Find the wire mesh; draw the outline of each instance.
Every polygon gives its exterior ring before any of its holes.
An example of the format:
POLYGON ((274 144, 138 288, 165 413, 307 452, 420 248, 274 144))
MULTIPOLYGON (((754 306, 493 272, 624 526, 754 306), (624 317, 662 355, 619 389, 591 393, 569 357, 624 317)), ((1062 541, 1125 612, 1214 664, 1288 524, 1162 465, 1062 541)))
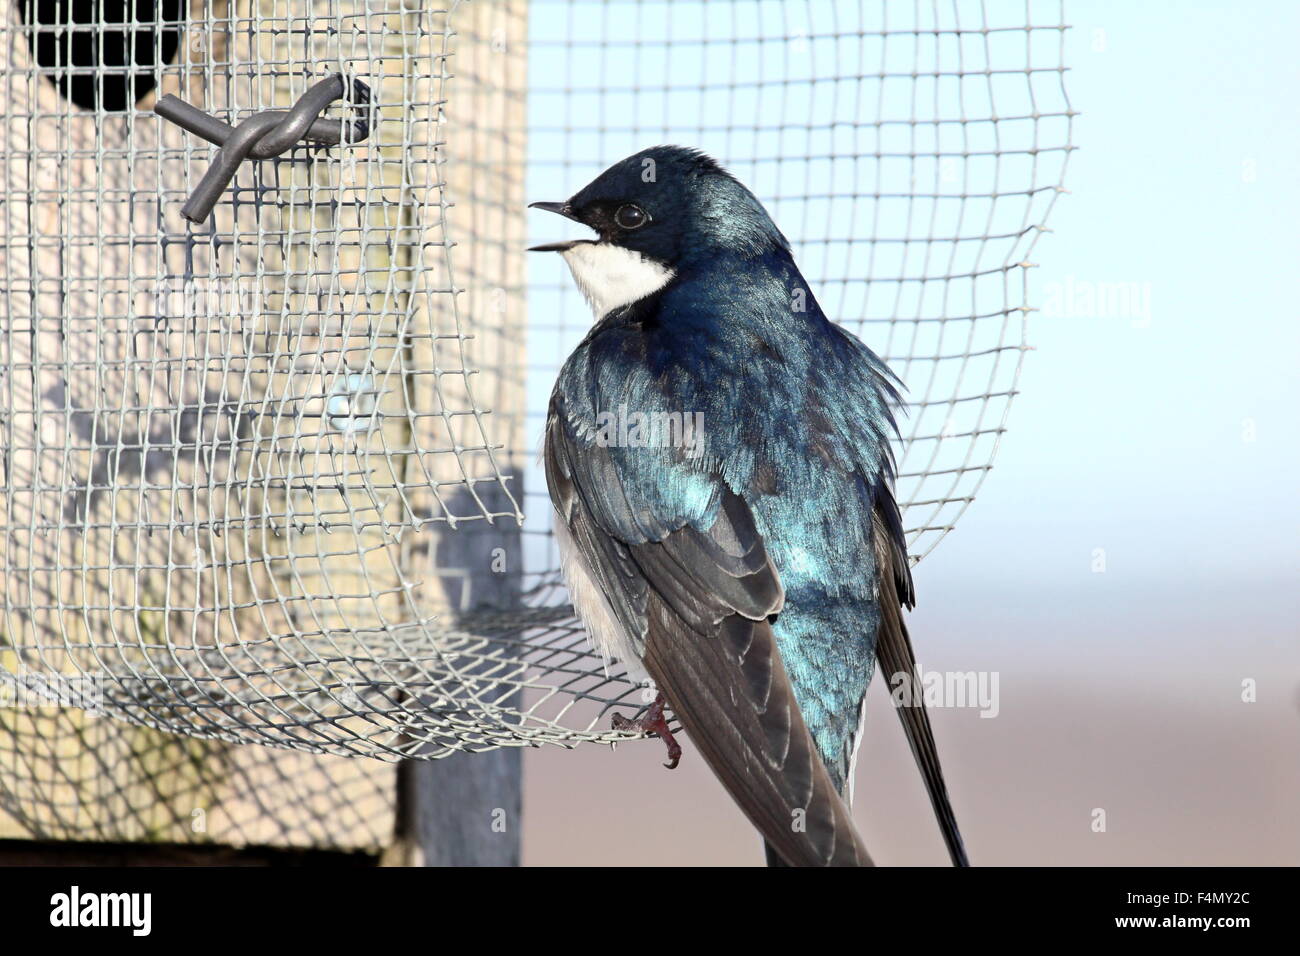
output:
MULTIPOLYGON (((1072 145, 1061 4, 754 2, 478 2, 430 10, 391 0, 219 0, 110 6, 22 0, 0 10, 0 281, 3 456, 0 460, 0 677, 14 690, 171 732, 326 752, 395 758, 524 745, 617 740, 608 713, 642 706, 643 693, 590 652, 561 592, 544 485, 532 459, 553 374, 591 319, 555 260, 523 265, 525 198, 563 199, 612 161, 658 141, 697 145, 721 158, 767 202, 825 309, 886 356, 911 389, 912 412, 900 450, 900 491, 914 557, 928 554, 970 503, 994 460, 1025 350, 1027 260, 1059 192, 1072 145), (372 89, 377 119, 366 143, 326 150, 303 145, 278 158, 244 165, 207 222, 188 224, 178 211, 211 160, 211 148, 151 113, 157 96, 172 92, 233 124, 263 110, 288 108, 311 84, 338 72, 372 89)), ((326 114, 344 120, 358 104, 343 100, 326 114)))
POLYGON ((45 706, 0 707, 0 839, 120 844, 129 842, 197 846, 305 848, 355 851, 377 856, 392 844, 396 818, 394 765, 170 735, 74 710, 45 706))

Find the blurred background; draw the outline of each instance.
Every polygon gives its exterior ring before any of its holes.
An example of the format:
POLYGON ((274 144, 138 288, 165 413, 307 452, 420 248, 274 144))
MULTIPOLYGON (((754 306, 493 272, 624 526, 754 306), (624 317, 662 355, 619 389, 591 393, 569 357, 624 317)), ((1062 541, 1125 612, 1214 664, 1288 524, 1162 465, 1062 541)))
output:
MULTIPOLYGON (((1066 188, 1032 257, 1030 351, 996 465, 960 524, 915 570, 920 604, 909 622, 923 670, 997 672, 1000 709, 992 719, 971 708, 940 708, 932 714, 948 783, 975 864, 1294 864, 1300 860, 1300 643, 1297 639, 1297 406, 1296 220, 1300 207, 1300 141, 1293 100, 1300 76, 1291 41, 1300 29, 1300 9, 1289 3, 1144 5, 1076 0, 1066 7, 1066 82, 1077 117, 1066 188)), ((662 744, 649 740, 621 747, 526 752, 523 857, 526 864, 759 864, 759 842, 691 748, 674 773, 661 768, 662 744)), ((858 765, 855 813, 879 863, 945 865, 947 857, 897 722, 877 682, 858 765)), ((530 181, 530 199, 560 199, 586 182, 563 183, 530 181)), ((582 158, 600 168, 624 154, 582 158)))

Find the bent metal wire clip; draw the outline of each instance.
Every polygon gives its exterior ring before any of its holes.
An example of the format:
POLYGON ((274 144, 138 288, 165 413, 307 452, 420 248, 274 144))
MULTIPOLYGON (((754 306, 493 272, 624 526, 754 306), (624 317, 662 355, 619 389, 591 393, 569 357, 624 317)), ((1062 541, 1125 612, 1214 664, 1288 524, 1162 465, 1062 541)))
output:
POLYGON ((371 130, 373 109, 369 108, 349 125, 340 120, 320 119, 320 114, 330 103, 343 97, 350 85, 353 106, 371 107, 371 90, 358 79, 347 80, 343 74, 336 74, 310 87, 289 110, 268 110, 253 115, 234 127, 170 94, 161 97, 153 109, 156 114, 220 147, 212 164, 181 210, 182 217, 196 224, 205 220, 245 159, 267 159, 279 156, 303 140, 330 146, 355 144, 367 139, 371 130))

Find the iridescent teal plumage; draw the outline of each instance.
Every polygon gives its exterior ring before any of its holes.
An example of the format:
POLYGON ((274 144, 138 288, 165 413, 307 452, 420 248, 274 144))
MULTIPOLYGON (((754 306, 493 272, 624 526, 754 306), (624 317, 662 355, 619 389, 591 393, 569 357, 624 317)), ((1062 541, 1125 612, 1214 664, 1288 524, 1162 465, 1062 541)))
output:
MULTIPOLYGON (((639 656, 655 636, 667 654, 689 655, 708 634, 708 622, 735 622, 755 629, 739 646, 770 632, 800 711, 832 786, 843 794, 849 783, 864 696, 872 676, 882 621, 881 599, 911 604, 911 579, 892 489, 895 381, 883 362, 852 335, 827 319, 794 262, 787 242, 751 193, 706 156, 676 147, 658 147, 622 161, 557 210, 592 225, 606 242, 651 261, 670 277, 660 289, 604 314, 564 365, 553 393, 547 443, 548 479, 561 520, 571 529, 586 566, 639 656), (703 426, 702 448, 612 446, 600 438, 600 414, 618 408, 665 415, 698 414, 703 426), (735 588, 726 560, 709 557, 718 547, 760 556, 739 575, 745 586, 735 588), (650 221, 627 231, 617 225, 626 203, 635 203, 650 221), (677 542, 692 537, 686 552, 677 542)), ((700 688, 663 687, 670 702, 727 687, 705 662, 700 688)), ((749 752, 718 773, 735 795, 757 759, 749 752)), ((770 678, 763 669, 754 706, 763 716, 770 678)), ((891 614, 891 638, 907 644, 900 614, 891 614)), ((771 738, 780 758, 792 744, 778 734, 771 738)), ((723 749, 742 731, 727 727, 723 749)), ((711 728, 688 726, 695 738, 711 728)), ((688 667, 677 683, 694 681, 688 667)))

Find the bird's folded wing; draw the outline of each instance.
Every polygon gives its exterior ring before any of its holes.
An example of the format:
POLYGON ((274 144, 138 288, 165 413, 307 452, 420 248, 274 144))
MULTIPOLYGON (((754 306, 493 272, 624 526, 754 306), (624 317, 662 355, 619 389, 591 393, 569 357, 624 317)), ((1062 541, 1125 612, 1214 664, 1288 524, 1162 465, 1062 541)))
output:
POLYGON ((804 724, 769 623, 784 601, 781 585, 746 503, 718 481, 708 521, 669 515, 648 496, 637 494, 641 481, 625 481, 620 463, 603 446, 577 443, 561 415, 553 413, 548 423, 544 458, 552 501, 620 625, 629 629, 629 643, 643 654, 643 663, 715 774, 768 843, 791 865, 870 865, 870 858, 804 724))
MULTIPOLYGON (((902 674, 913 689, 918 686, 917 664, 902 612, 902 605, 910 607, 914 604, 912 581, 903 545, 897 507, 887 487, 880 486, 873 518, 881 620, 877 635, 878 671, 888 680, 902 674)), ((946 787, 924 699, 910 699, 896 707, 907 739, 923 779, 953 864, 960 867, 969 866, 966 853, 946 787)))

